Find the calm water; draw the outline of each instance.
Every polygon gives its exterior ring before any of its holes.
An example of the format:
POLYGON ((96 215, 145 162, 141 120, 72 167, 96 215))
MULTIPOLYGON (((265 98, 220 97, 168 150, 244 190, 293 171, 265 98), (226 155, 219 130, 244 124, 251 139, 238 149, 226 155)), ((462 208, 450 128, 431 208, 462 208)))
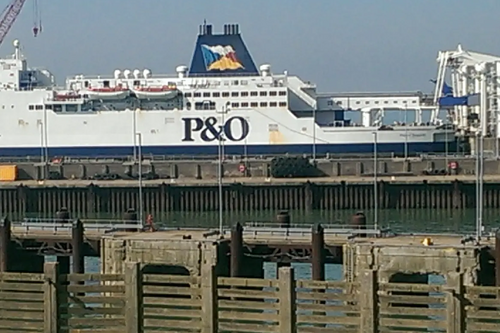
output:
MULTIPOLYGON (((475 231, 475 210, 432 210, 416 209, 414 210, 379 210, 378 215, 379 226, 388 227, 395 232, 427 232, 436 233, 440 232, 469 233, 475 231)), ((155 218, 155 223, 160 226, 179 227, 217 227, 219 223, 219 216, 217 212, 208 212, 206 213, 171 213, 160 218, 155 218)), ((289 211, 293 224, 311 224, 315 223, 332 224, 348 224, 351 217, 358 210, 343 210, 341 211, 314 211, 310 212, 298 211, 289 211)), ((275 222, 277 211, 261 211, 250 213, 227 213, 223 215, 223 223, 228 226, 238 222, 256 221, 261 222, 275 222)), ((500 209, 485 209, 483 213, 484 226, 486 230, 500 228, 500 209)), ((364 211, 367 218, 367 224, 373 224, 373 211, 364 211)))

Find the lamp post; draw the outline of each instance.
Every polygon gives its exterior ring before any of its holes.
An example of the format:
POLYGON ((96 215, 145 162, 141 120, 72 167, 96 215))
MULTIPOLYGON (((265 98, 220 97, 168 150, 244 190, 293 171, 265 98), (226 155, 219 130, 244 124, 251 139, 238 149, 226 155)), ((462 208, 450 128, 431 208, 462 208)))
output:
POLYGON ((312 123, 313 129, 312 127, 313 137, 312 154, 313 162, 315 162, 316 158, 316 115, 317 103, 314 103, 313 110, 313 125, 312 123))
POLYGON ((139 219, 142 226, 143 223, 143 193, 142 172, 142 134, 140 133, 136 133, 136 135, 138 142, 138 175, 139 197, 139 219))
POLYGON ((476 136, 476 194, 476 237, 477 241, 481 240, 483 224, 483 191, 484 169, 484 137, 479 129, 476 136))
POLYGON ((405 129, 405 137, 404 152, 404 156, 405 162, 408 158, 408 123, 407 116, 408 112, 407 103, 405 100, 405 113, 404 117, 405 129))
POLYGON ((377 157, 378 153, 377 149, 378 137, 378 132, 376 131, 372 133, 374 137, 373 146, 374 151, 373 166, 373 174, 374 208, 374 226, 377 231, 378 228, 378 175, 378 159, 377 157))
POLYGON ((221 236, 223 233, 223 173, 223 159, 224 155, 223 146, 224 136, 223 138, 224 132, 224 126, 225 120, 224 115, 229 109, 229 102, 218 112, 221 113, 221 128, 218 134, 218 190, 219 212, 219 232, 221 236))

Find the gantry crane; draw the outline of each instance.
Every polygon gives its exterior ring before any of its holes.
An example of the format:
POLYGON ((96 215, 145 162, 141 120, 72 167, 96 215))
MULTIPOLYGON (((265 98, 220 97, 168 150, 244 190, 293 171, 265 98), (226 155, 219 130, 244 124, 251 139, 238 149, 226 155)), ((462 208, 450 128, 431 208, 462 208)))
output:
MULTIPOLYGON (((0 17, 0 45, 1 45, 12 26, 21 12, 27 0, 12 0, 10 4, 5 8, 0 17)), ((34 20, 33 33, 35 37, 40 33, 42 29, 40 12, 38 0, 30 0, 33 1, 34 20)))

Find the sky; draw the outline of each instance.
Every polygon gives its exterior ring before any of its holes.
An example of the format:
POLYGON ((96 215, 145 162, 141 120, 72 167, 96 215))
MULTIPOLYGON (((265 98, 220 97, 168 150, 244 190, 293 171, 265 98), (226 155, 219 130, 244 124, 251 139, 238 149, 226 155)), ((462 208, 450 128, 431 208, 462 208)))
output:
MULTIPOLYGON (((455 49, 460 42, 465 49, 500 55, 498 14, 500 10, 500 0, 307 0, 233 0, 182 0, 38 0, 44 32, 35 39, 32 33, 34 21, 33 0, 27 0, 25 8, 0 47, 0 53, 4 55, 12 53, 12 40, 19 39, 31 66, 47 68, 57 77, 57 83, 62 84, 66 76, 78 74, 112 74, 115 69, 150 69, 154 74, 175 73, 176 66, 190 63, 199 27, 205 19, 214 25, 214 32, 221 32, 224 23, 239 23, 243 38, 257 66, 264 63, 271 63, 273 72, 288 72, 317 84, 319 92, 387 91, 431 91, 433 87, 429 80, 437 75, 437 51, 455 49)), ((5 7, 12 0, 0 0, 0 6, 5 7)))

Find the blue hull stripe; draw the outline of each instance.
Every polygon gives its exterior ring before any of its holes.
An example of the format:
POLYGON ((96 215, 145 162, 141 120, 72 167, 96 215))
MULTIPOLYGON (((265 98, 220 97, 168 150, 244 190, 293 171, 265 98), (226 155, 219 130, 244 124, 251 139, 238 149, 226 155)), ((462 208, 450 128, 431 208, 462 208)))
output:
MULTIPOLYGON (((290 154, 311 154, 314 147, 310 144, 299 144, 295 145, 242 145, 224 146, 225 155, 268 155, 289 153, 290 154)), ((53 147, 49 148, 49 156, 83 156, 87 157, 108 156, 120 156, 133 155, 133 146, 127 147, 53 147)), ((148 154, 159 155, 218 155, 218 145, 211 145, 209 146, 143 146, 142 151, 144 155, 148 154)), ((316 144, 316 154, 348 154, 373 153, 374 148, 374 144, 316 144)), ((421 153, 446 152, 446 143, 408 143, 408 154, 421 153)), ((33 147, 31 148, 0 148, 0 156, 41 156, 41 147, 33 147)), ((376 146, 379 153, 388 153, 403 154, 405 150, 405 143, 381 143, 376 146)), ((456 151, 456 144, 451 142, 448 146, 448 151, 452 152, 456 151)))

